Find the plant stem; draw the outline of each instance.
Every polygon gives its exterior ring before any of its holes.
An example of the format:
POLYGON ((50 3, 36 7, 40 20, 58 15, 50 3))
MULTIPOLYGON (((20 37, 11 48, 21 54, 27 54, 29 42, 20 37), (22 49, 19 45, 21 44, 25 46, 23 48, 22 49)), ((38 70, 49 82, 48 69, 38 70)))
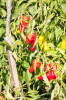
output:
POLYGON ((32 46, 30 45, 22 49, 22 51, 32 46))
POLYGON ((17 88, 16 87, 15 92, 16 90, 21 88, 25 86, 31 82, 33 80, 41 75, 45 74, 43 73, 45 72, 42 73, 38 75, 33 77, 31 80, 17 88))

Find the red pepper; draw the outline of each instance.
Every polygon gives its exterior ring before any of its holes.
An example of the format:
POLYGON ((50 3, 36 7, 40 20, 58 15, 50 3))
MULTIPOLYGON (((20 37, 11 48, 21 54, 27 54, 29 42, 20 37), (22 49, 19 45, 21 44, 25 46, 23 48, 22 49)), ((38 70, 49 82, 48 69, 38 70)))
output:
POLYGON ((57 63, 55 61, 55 68, 57 71, 57 63))
POLYGON ((30 51, 34 51, 36 47, 35 48, 31 47, 30 51))
POLYGON ((32 43, 30 42, 33 41, 33 37, 34 39, 33 34, 29 34, 29 32, 26 36, 26 43, 28 44, 32 43))
MULTIPOLYGON (((27 26, 28 22, 28 21, 31 19, 24 16, 22 16, 22 24, 25 28, 27 26)), ((19 20, 21 20, 21 16, 20 15, 19 20)))
POLYGON ((43 79, 42 75, 38 77, 38 79, 43 81, 43 79))
POLYGON ((50 70, 51 69, 53 69, 53 63, 49 63, 50 70))
POLYGON ((29 70, 29 71, 31 74, 34 70, 34 66, 31 66, 29 70))
POLYGON ((28 23, 23 20, 22 19, 22 24, 25 28, 26 27, 28 23))
POLYGON ((29 34, 29 32, 26 36, 26 43, 28 44, 32 43, 32 47, 31 47, 30 51, 34 51, 36 47, 34 47, 34 46, 36 39, 36 33, 29 34))
POLYGON ((33 35, 32 47, 31 47, 30 51, 34 51, 36 47, 34 49, 33 47, 35 43, 37 36, 36 38, 36 33, 32 33, 33 35))
MULTIPOLYGON (((46 74, 48 81, 53 80, 51 79, 55 79, 59 76, 58 75, 56 76, 53 70, 53 63, 49 63, 49 66, 48 64, 44 67, 44 71, 48 70, 48 67, 50 71, 48 72, 46 72, 46 74)), ((57 63, 55 61, 55 70, 57 70, 57 63)), ((39 80, 43 80, 43 77, 41 76, 38 77, 39 80), (42 77, 42 78, 41 79, 41 77, 42 77)))
MULTIPOLYGON (((53 63, 49 63, 49 65, 47 64, 44 68, 45 71, 49 69, 47 68, 52 69, 53 69, 53 63)), ((55 70, 57 70, 57 63, 55 61, 55 70)))
POLYGON ((41 62, 38 62, 35 58, 32 62, 32 66, 34 66, 34 64, 36 64, 36 68, 39 68, 41 66, 41 62))
POLYGON ((38 62, 35 58, 32 62, 32 64, 29 70, 29 71, 31 74, 34 70, 34 64, 36 64, 36 69, 40 67, 41 66, 41 62, 38 62))
POLYGON ((31 19, 24 16, 22 16, 22 20, 23 19, 27 21, 29 21, 31 19))
POLYGON ((45 65, 44 69, 46 72, 47 69, 48 63, 47 65, 45 65))
MULTIPOLYGON (((20 34, 22 31, 24 32, 29 20, 31 19, 29 18, 24 17, 26 16, 22 16, 22 23, 21 21, 19 26, 20 30, 20 34)), ((21 15, 19 18, 19 22, 21 19, 21 15)))
MULTIPOLYGON (((50 81, 53 79, 56 79, 57 77, 54 73, 53 69, 52 71, 51 69, 50 71, 46 73, 46 76, 49 82, 50 81)), ((38 79, 43 81, 43 79, 42 75, 38 77, 38 79)))
POLYGON ((0 96, 1 99, 5 100, 6 99, 2 96, 0 96))
POLYGON ((20 23, 19 28, 20 30, 20 34, 23 30, 23 33, 25 31, 25 27, 21 25, 23 24, 20 23))
POLYGON ((56 75, 55 75, 53 70, 50 70, 50 71, 46 73, 46 74, 48 81, 53 80, 51 79, 56 79, 56 75))

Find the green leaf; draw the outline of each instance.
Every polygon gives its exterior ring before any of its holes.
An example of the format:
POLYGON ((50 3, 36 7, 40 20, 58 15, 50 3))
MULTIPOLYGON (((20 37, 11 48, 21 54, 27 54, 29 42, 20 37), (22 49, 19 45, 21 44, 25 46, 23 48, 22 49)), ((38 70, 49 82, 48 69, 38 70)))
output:
POLYGON ((12 48, 13 49, 18 45, 20 45, 21 41, 19 40, 17 40, 13 43, 12 48))
POLYGON ((59 17, 57 18, 63 20, 61 21, 66 21, 66 19, 64 18, 59 17))
POLYGON ((29 69, 30 67, 29 63, 27 61, 23 61, 23 62, 22 66, 26 69, 29 69))
POLYGON ((62 32, 61 28, 57 27, 55 27, 55 31, 56 41, 59 41, 60 35, 61 37, 63 30, 62 32))
POLYGON ((27 100, 34 100, 34 98, 32 98, 26 97, 27 100))
POLYGON ((52 19, 54 17, 55 13, 53 13, 49 15, 47 19, 48 20, 52 19))
POLYGON ((19 96, 20 94, 20 90, 16 90, 15 94, 15 98, 19 96))
POLYGON ((6 6, 5 2, 6 3, 9 1, 5 0, 1 0, 1 4, 2 6, 6 6))
POLYGON ((28 91, 28 93, 38 93, 38 91, 36 90, 32 90, 28 91))
POLYGON ((4 48, 1 44, 0 46, 0 53, 1 55, 4 51, 4 48))
POLYGON ((57 54, 57 51, 53 49, 48 49, 50 50, 46 51, 46 55, 49 56, 53 56, 54 58, 57 54))
POLYGON ((5 28, 1 27, 0 30, 0 36, 1 38, 4 33, 5 31, 5 28))
MULTIPOLYGON (((28 72, 30 71, 27 70, 25 76, 25 81, 28 82, 31 80, 32 74, 28 72)), ((27 84, 28 90, 30 90, 30 84, 32 83, 29 83, 27 84)))
POLYGON ((37 50, 35 50, 35 52, 30 54, 30 58, 31 60, 33 56, 34 57, 37 52, 37 50))
POLYGON ((60 87, 58 83, 56 83, 55 87, 52 92, 51 95, 51 100, 52 100, 58 95, 60 91, 60 87))
POLYGON ((29 0, 26 6, 26 7, 33 3, 33 2, 37 2, 37 0, 29 0))
POLYGON ((56 50, 60 52, 61 54, 65 56, 65 54, 64 50, 60 48, 56 48, 56 50))
POLYGON ((24 0, 20 0, 17 2, 17 6, 19 6, 23 1, 24 0))
POLYGON ((62 8, 62 10, 65 14, 66 12, 66 4, 62 4, 61 6, 62 8))
POLYGON ((35 6, 31 6, 29 9, 29 12, 33 15, 34 15, 36 11, 35 6))
POLYGON ((46 76, 46 74, 44 74, 43 79, 47 86, 48 85, 50 88, 50 82, 48 80, 46 76))
POLYGON ((52 18, 53 18, 55 14, 53 13, 51 14, 46 18, 48 19, 45 19, 45 21, 37 27, 39 28, 43 28, 41 27, 45 25, 46 28, 49 21, 50 22, 52 18))
POLYGON ((63 69, 62 70, 62 75, 66 70, 66 64, 65 62, 63 69))
POLYGON ((39 92, 35 90, 32 90, 28 91, 28 96, 31 97, 27 99, 32 100, 30 99, 35 100, 37 100, 35 99, 37 96, 37 99, 38 100, 38 95, 39 97, 38 93, 39 92))
POLYGON ((19 59, 17 55, 17 52, 13 52, 12 54, 13 56, 16 60, 17 62, 19 59))
POLYGON ((63 87, 63 93, 65 100, 66 100, 66 85, 64 89, 63 87))
POLYGON ((5 45, 9 47, 10 49, 11 47, 11 46, 8 42, 4 41, 0 42, 1 45, 5 45))
POLYGON ((54 48, 55 47, 53 43, 48 43, 48 46, 52 48, 54 48))
POLYGON ((4 82, 0 82, 0 85, 4 84, 2 83, 4 82))
POLYGON ((23 78, 21 75, 22 81, 21 79, 22 83, 22 85, 25 81, 25 76, 26 72, 24 70, 23 73, 23 78))
POLYGON ((18 4, 15 8, 15 10, 13 16, 12 14, 12 19, 16 19, 15 20, 20 16, 23 14, 24 14, 26 8, 25 7, 26 3, 22 4, 21 7, 20 5, 18 9, 18 4), (18 13, 17 14, 17 12, 18 12, 18 13))
POLYGON ((6 21, 4 19, 0 19, 0 25, 5 24, 6 24, 6 21))
POLYGON ((7 95, 10 99, 14 100, 13 96, 7 91, 7 95))
POLYGON ((11 41, 13 44, 15 42, 15 38, 11 33, 9 35, 8 33, 8 37, 12 40, 11 41))
POLYGON ((2 17, 6 17, 6 9, 5 11, 2 7, 1 12, 2 14, 1 15, 2 17))

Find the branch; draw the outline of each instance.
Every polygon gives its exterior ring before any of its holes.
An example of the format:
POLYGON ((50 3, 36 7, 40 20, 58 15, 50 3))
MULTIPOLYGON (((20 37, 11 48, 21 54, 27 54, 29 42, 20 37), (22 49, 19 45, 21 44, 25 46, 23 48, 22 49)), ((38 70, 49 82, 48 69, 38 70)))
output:
MULTIPOLYGON (((18 88, 20 86, 18 76, 16 65, 14 57, 12 55, 12 50, 9 50, 11 49, 6 46, 6 49, 9 63, 10 70, 12 79, 16 88, 18 88)), ((12 44, 11 40, 8 36, 8 35, 10 32, 10 23, 11 9, 11 0, 8 0, 7 10, 7 14, 6 25, 6 36, 4 40, 10 44, 11 46, 12 44)), ((20 98, 17 100, 23 100, 22 97, 21 91, 20 93, 20 98)), ((20 89, 19 88, 19 90, 20 90, 20 89)))
POLYGON ((11 10, 11 0, 8 0, 7 13, 6 26, 6 37, 7 37, 10 31, 10 22, 11 10))

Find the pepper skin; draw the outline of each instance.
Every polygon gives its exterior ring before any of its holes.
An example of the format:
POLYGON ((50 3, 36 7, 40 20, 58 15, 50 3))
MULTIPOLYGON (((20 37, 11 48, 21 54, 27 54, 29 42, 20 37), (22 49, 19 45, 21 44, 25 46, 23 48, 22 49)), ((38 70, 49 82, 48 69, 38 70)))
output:
POLYGON ((2 96, 0 96, 1 99, 4 100, 6 99, 2 96))
POLYGON ((20 23, 19 27, 20 31, 20 33, 25 31, 25 27, 20 23))
POLYGON ((31 46, 32 44, 30 51, 34 51, 36 47, 34 47, 35 42, 37 37, 36 38, 36 33, 29 34, 29 32, 26 36, 26 43, 28 44, 32 43, 31 46))
POLYGON ((42 35, 40 35, 38 41, 39 46, 42 52, 43 51, 49 50, 49 47, 46 40, 45 39, 42 35))
POLYGON ((26 43, 29 44, 32 42, 34 37, 33 34, 29 34, 29 32, 26 36, 26 43))
POLYGON ((61 43, 60 48, 63 49, 63 48, 66 49, 66 37, 64 38, 63 39, 61 43))
MULTIPOLYGON (((44 71, 47 71, 48 69, 48 72, 46 72, 46 76, 48 80, 49 81, 50 81, 57 78, 58 76, 59 75, 56 76, 53 70, 55 68, 56 71, 57 69, 57 63, 55 61, 55 67, 53 69, 53 63, 50 63, 46 65, 45 64, 44 71)), ((43 81, 43 79, 42 75, 38 77, 38 79, 43 81)))
POLYGON ((38 62, 35 58, 32 62, 32 64, 29 70, 30 73, 34 72, 34 65, 36 65, 36 69, 40 67, 41 66, 41 62, 38 62))
POLYGON ((20 31, 21 34, 22 30, 24 32, 27 25, 30 19, 31 18, 28 18, 24 16, 23 15, 21 19, 21 15, 19 18, 20 23, 19 27, 20 31))

